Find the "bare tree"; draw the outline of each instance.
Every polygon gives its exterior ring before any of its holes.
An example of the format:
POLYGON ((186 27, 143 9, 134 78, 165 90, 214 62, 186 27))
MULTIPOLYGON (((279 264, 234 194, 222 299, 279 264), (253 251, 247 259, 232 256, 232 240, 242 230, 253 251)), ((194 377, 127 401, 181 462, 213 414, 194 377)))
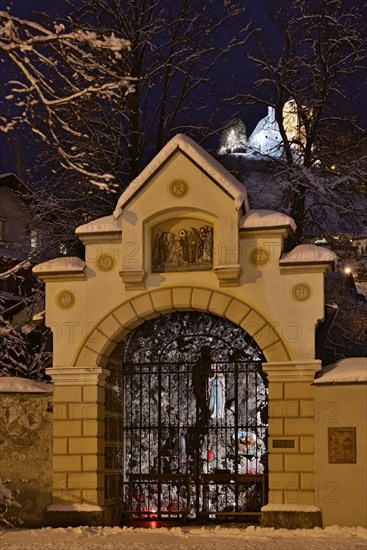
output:
POLYGON ((335 273, 326 280, 326 296, 329 303, 332 302, 338 306, 338 311, 331 330, 327 336, 321 357, 326 364, 332 363, 346 357, 365 357, 366 353, 367 329, 367 303, 362 296, 357 295, 352 274, 347 275, 343 271, 335 273))
POLYGON ((365 175, 366 171, 366 135, 351 112, 351 105, 355 99, 355 87, 362 82, 366 64, 366 37, 363 31, 365 19, 355 6, 350 7, 344 0, 296 0, 285 4, 273 17, 274 27, 274 39, 269 43, 261 34, 261 29, 257 33, 257 53, 249 57, 260 72, 252 93, 244 93, 239 100, 243 103, 271 105, 274 109, 276 122, 281 136, 283 155, 277 159, 274 167, 282 197, 279 206, 290 214, 297 222, 297 230, 291 245, 295 245, 313 230, 320 233, 328 231, 327 222, 343 215, 362 214, 366 203, 365 175))
POLYGON ((118 95, 120 102, 122 95, 132 90, 131 79, 126 73, 117 68, 129 48, 129 41, 119 38, 112 33, 84 30, 68 23, 55 23, 51 27, 34 21, 26 21, 13 16, 8 12, 0 11, 0 58, 8 69, 9 80, 6 86, 5 98, 9 103, 9 108, 4 104, 0 119, 0 130, 5 133, 9 132, 17 125, 27 125, 34 135, 56 151, 60 163, 65 169, 72 170, 88 178, 91 183, 106 188, 113 179, 112 175, 104 173, 91 171, 88 158, 92 151, 86 146, 83 151, 73 146, 71 137, 75 139, 83 137, 84 143, 88 143, 89 137, 86 132, 86 126, 81 118, 83 106, 94 98, 102 101, 118 95))
MULTIPOLYGON (((216 2, 214 6, 194 0, 182 0, 171 2, 164 0, 83 0, 78 3, 72 18, 76 25, 93 34, 99 28, 108 29, 129 42, 130 50, 115 68, 121 75, 128 74, 134 79, 134 90, 125 97, 121 90, 119 99, 116 95, 107 102, 100 102, 97 96, 86 107, 82 116, 93 150, 93 158, 88 158, 92 172, 103 170, 115 176, 123 187, 137 175, 143 167, 163 146, 177 132, 187 133, 200 140, 213 130, 215 116, 220 108, 218 100, 222 92, 220 85, 228 55, 238 47, 244 44, 248 36, 248 26, 238 22, 245 10, 236 2, 224 3, 216 2), (230 31, 235 22, 237 31, 230 31)), ((85 148, 84 132, 73 141, 77 150, 85 148)))
MULTIPOLYGON (((9 300, 9 293, 4 292, 0 289, 0 376, 13 376, 29 378, 37 380, 43 380, 45 375, 45 369, 51 365, 52 358, 50 330, 42 325, 36 326, 33 319, 44 307, 44 295, 43 284, 35 280, 30 288, 24 289, 24 272, 19 271, 7 275, 13 277, 19 286, 18 297, 14 305, 2 311, 4 306, 9 300)), ((2 278, 7 277, 3 273, 2 278)))

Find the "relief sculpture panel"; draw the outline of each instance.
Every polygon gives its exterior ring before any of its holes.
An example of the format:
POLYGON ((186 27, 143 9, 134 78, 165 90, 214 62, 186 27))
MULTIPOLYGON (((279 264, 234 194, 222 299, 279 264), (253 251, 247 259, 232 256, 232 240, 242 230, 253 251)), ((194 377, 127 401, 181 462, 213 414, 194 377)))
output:
POLYGON ((185 218, 178 220, 169 220, 156 225, 152 230, 152 272, 158 272, 194 271, 209 270, 213 268, 213 225, 205 221, 192 218, 185 218))
POLYGON ((356 463, 356 427, 349 427, 343 428, 337 427, 339 428, 328 428, 328 453, 329 463, 334 464, 356 463))

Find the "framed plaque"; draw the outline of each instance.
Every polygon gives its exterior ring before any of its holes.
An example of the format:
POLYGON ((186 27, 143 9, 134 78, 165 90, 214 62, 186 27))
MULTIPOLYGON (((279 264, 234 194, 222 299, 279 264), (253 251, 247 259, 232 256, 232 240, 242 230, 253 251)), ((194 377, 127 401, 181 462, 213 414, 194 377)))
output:
POLYGON ((334 428, 328 428, 328 462, 337 464, 356 463, 356 427, 340 427, 334 428))

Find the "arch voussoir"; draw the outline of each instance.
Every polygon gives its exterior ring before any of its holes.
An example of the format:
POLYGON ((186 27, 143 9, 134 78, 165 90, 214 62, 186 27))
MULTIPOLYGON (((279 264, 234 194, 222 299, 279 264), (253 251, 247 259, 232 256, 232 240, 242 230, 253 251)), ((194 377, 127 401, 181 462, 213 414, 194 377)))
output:
POLYGON ((266 326, 267 322, 259 313, 252 309, 251 309, 240 324, 241 327, 249 334, 255 338, 256 334, 260 332, 263 327, 266 326))
POLYGON ((221 316, 221 317, 225 317, 225 313, 232 299, 232 297, 220 292, 214 291, 211 297, 208 309, 210 313, 221 316))
POLYGON ((117 343, 133 329, 145 321, 161 314, 168 313, 178 310, 192 310, 205 311, 224 318, 242 327, 256 342, 268 361, 289 360, 289 355, 285 346, 275 329, 263 316, 241 300, 220 291, 196 287, 179 287, 152 290, 134 297, 118 306, 97 324, 85 339, 75 362, 75 366, 94 365, 103 366, 117 343))
POLYGON ((161 289, 150 292, 152 302, 155 310, 157 314, 161 314, 171 312, 174 310, 173 304, 172 293, 172 288, 166 289, 161 289))
POLYGON ((240 325, 241 323, 249 313, 251 310, 251 308, 242 302, 234 298, 229 304, 224 314, 225 318, 235 323, 236 324, 240 325))
POLYGON ((191 300, 191 305, 193 309, 200 311, 209 311, 209 304, 213 291, 211 290, 199 288, 193 288, 191 300))
POLYGON ((192 295, 193 289, 190 287, 178 287, 172 289, 172 293, 173 307, 177 310, 188 310, 193 309, 191 303, 192 305, 192 295))
POLYGON ((142 295, 133 298, 130 302, 138 318, 139 318, 143 321, 155 317, 157 313, 151 298, 151 293, 149 292, 142 295))
POLYGON ((274 329, 274 327, 268 323, 258 331, 254 336, 254 338, 259 347, 262 349, 263 353, 265 353, 267 348, 268 348, 278 341, 280 341, 280 337, 274 329))

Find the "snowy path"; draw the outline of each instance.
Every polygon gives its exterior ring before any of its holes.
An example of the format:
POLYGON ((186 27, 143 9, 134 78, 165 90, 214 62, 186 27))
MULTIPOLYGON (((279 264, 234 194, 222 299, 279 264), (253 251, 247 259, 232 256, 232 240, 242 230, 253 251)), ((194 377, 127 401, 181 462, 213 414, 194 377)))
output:
POLYGON ((228 550, 346 550, 358 549, 367 550, 367 531, 362 528, 343 528, 334 526, 323 529, 286 531, 252 527, 244 528, 207 527, 203 528, 186 527, 180 528, 147 530, 141 529, 88 527, 30 530, 12 530, 0 531, 0 550, 81 550, 85 549, 94 550, 228 550))

